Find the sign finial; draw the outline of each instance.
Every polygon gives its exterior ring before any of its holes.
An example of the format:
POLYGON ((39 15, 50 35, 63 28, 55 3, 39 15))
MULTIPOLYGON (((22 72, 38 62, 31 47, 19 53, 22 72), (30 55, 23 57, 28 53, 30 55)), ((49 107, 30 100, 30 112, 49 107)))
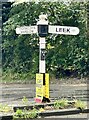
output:
POLYGON ((39 16, 39 20, 47 20, 47 14, 42 14, 40 15, 39 16))

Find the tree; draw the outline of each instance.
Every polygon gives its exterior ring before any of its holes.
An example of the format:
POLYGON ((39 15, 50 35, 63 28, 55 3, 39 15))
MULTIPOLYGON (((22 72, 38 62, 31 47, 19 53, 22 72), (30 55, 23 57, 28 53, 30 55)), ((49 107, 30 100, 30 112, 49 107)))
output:
POLYGON ((12 3, 10 2, 3 2, 2 5, 2 21, 5 22, 8 20, 9 16, 9 11, 10 13, 12 3))
POLYGON ((80 34, 76 36, 55 35, 49 35, 46 37, 47 43, 47 50, 46 57, 47 71, 54 75, 58 77, 61 75, 71 75, 71 74, 76 72, 77 74, 84 75, 88 75, 88 71, 89 67, 88 63, 89 61, 89 50, 88 46, 89 44, 88 40, 86 36, 86 20, 85 13, 86 15, 85 6, 87 6, 83 3, 71 2, 72 3, 66 5, 65 3, 61 2, 62 3, 56 2, 43 2, 43 1, 38 3, 34 2, 23 3, 12 6, 9 15, 9 17, 5 23, 3 23, 3 65, 4 71, 10 69, 14 72, 18 72, 19 74, 24 73, 30 73, 30 75, 35 75, 36 72, 38 72, 38 51, 39 53, 38 36, 36 35, 16 35, 15 30, 17 26, 30 25, 36 24, 38 20, 38 16, 43 12, 43 13, 48 15, 48 19, 50 22, 49 24, 59 25, 70 26, 75 26, 79 27, 80 31, 80 34))

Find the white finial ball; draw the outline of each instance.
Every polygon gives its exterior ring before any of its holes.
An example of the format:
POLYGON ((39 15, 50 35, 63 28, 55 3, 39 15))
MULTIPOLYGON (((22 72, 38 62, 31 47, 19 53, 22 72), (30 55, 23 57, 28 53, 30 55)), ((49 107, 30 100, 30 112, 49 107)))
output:
POLYGON ((46 20, 47 19, 47 15, 39 15, 39 19, 42 20, 46 20))

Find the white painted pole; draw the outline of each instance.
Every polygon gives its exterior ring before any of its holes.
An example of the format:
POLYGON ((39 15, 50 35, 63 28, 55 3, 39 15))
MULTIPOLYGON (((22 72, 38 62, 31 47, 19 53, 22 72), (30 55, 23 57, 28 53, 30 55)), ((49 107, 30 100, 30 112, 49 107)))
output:
POLYGON ((46 73, 46 69, 45 60, 45 49, 46 45, 44 44, 46 44, 45 40, 46 42, 45 37, 47 36, 48 32, 48 24, 47 15, 39 15, 39 21, 37 22, 38 30, 38 35, 40 36, 39 39, 39 73, 46 73))
POLYGON ((46 47, 45 43, 46 45, 45 38, 46 37, 39 37, 39 73, 45 73, 46 71, 45 58, 45 45, 46 47))

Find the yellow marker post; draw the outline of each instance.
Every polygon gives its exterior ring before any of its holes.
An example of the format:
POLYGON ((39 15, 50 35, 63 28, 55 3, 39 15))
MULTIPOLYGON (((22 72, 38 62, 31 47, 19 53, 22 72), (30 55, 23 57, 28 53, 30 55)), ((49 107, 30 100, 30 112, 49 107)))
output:
POLYGON ((39 103, 42 102, 43 96, 43 74, 36 74, 36 96, 35 101, 39 103))
POLYGON ((49 74, 47 72, 45 75, 45 97, 49 99, 49 74))
POLYGON ((45 85, 43 85, 43 74, 42 73, 40 74, 36 74, 36 96, 35 100, 37 103, 41 103, 43 100, 45 103, 46 98, 48 101, 49 97, 49 74, 46 73, 45 76, 45 85), (42 99, 45 98, 45 100, 42 99))

